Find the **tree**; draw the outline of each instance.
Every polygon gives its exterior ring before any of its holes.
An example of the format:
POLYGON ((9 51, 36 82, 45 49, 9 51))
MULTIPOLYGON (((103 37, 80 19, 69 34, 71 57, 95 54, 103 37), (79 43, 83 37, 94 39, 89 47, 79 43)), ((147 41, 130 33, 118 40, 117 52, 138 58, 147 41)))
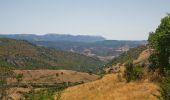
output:
POLYGON ((19 88, 19 83, 21 82, 23 78, 23 74, 21 73, 16 75, 16 78, 18 85, 19 88))
POLYGON ((155 32, 150 33, 150 35, 148 39, 149 45, 150 47, 154 49, 154 51, 152 55, 150 57, 150 62, 152 62, 152 68, 156 69, 157 68, 158 68, 163 72, 164 69, 170 70, 170 16, 169 14, 161 20, 161 24, 158 27, 155 32))
POLYGON ((170 100, 170 79, 169 75, 170 77, 170 72, 168 71, 166 71, 165 76, 164 78, 163 76, 162 82, 161 82, 159 91, 161 96, 158 96, 160 100, 170 100))
POLYGON ((125 65, 126 67, 126 69, 124 73, 124 76, 127 82, 129 82, 133 80, 136 81, 134 80, 139 80, 143 78, 143 77, 144 72, 143 74, 144 71, 143 67, 139 66, 141 65, 134 65, 132 61, 130 61, 125 65))

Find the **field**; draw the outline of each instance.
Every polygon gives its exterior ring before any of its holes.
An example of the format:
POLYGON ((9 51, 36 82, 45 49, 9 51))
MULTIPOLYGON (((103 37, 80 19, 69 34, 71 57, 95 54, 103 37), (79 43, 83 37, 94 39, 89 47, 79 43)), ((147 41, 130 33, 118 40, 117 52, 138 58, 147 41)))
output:
MULTIPOLYGON (((96 80, 99 78, 100 78, 100 76, 92 74, 84 73, 75 71, 67 70, 15 70, 13 71, 17 74, 23 74, 23 76, 22 80, 17 87, 15 84, 13 88, 10 88, 9 92, 10 98, 11 96, 14 100, 18 100, 23 97, 22 93, 27 93, 33 89, 36 90, 45 88, 54 87, 58 84, 63 83, 68 83, 79 84, 96 80)), ((10 82, 16 82, 16 80, 14 80, 10 82)))
POLYGON ((139 81, 135 82, 126 83, 124 80, 120 79, 119 75, 117 74, 109 74, 107 75, 106 75, 101 79, 93 82, 87 83, 77 86, 71 87, 63 91, 61 95, 61 99, 59 100, 157 100, 157 98, 152 94, 158 94, 158 90, 157 92, 158 87, 157 85, 146 80, 139 81))
POLYGON ((67 70, 15 70, 13 71, 17 74, 23 74, 23 80, 21 82, 22 84, 27 83, 31 83, 29 82, 36 84, 52 84, 56 83, 69 82, 87 82, 95 80, 100 77, 97 75, 85 73, 75 71, 67 70))

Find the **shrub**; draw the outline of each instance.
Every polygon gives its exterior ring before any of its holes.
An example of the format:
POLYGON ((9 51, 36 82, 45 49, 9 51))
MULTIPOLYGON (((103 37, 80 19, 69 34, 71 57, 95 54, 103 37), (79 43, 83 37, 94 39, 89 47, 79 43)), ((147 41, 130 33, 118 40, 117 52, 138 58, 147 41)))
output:
POLYGON ((81 82, 77 82, 73 83, 69 82, 62 82, 64 83, 59 83, 53 85, 55 86, 51 87, 48 87, 40 90, 36 90, 34 89, 28 93, 23 93, 25 99, 23 100, 54 100, 54 95, 57 94, 57 99, 55 100, 59 100, 60 99, 61 91, 71 86, 76 86, 74 85, 82 84, 81 82))
POLYGON ((18 83, 22 81, 23 75, 22 73, 18 74, 17 73, 16 78, 18 83))
POLYGON ((151 32, 148 39, 149 44, 150 48, 154 49, 154 53, 150 56, 150 61, 154 67, 154 69, 160 69, 164 75, 163 71, 164 72, 163 70, 166 69, 166 70, 170 70, 170 43, 169 44, 170 36, 170 14, 167 15, 167 16, 162 19, 160 24, 156 30, 154 31, 156 32, 151 32))
POLYGON ((161 100, 170 100, 170 71, 166 71, 166 75, 162 80, 161 84, 160 85, 160 90, 159 91, 161 96, 159 96, 157 97, 161 100))
POLYGON ((142 79, 144 73, 143 72, 143 67, 139 66, 141 65, 136 65, 134 66, 132 62, 133 61, 128 62, 125 66, 126 66, 126 70, 125 71, 124 76, 128 83, 129 82, 132 80, 138 80, 142 79))

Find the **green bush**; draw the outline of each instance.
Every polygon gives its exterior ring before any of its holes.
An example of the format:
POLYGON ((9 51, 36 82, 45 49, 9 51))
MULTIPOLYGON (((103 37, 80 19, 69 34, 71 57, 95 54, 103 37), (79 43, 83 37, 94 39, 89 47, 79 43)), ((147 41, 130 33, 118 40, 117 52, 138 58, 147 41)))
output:
POLYGON ((143 67, 139 66, 141 65, 136 65, 134 66, 132 62, 133 61, 128 62, 126 65, 126 69, 124 75, 124 76, 128 83, 129 82, 132 80, 138 80, 142 79, 144 73, 143 72, 143 67))
POLYGON ((150 57, 150 62, 152 63, 152 67, 150 68, 154 69, 152 68, 156 69, 160 69, 163 74, 164 71, 162 70, 167 69, 165 70, 170 70, 170 42, 169 44, 170 36, 170 14, 167 15, 167 16, 162 19, 160 25, 158 27, 155 32, 151 32, 149 36, 148 41, 150 48, 153 48, 154 50, 153 54, 150 57))
POLYGON ((16 77, 18 84, 21 80, 22 82, 23 74, 22 73, 18 74, 17 73, 16 77))
POLYGON ((53 87, 49 87, 39 90, 35 91, 34 89, 28 93, 23 93, 23 94, 25 98, 24 100, 54 100, 54 95, 57 94, 57 100, 58 100, 60 99, 61 91, 69 87, 81 84, 85 83, 83 82, 77 82, 73 83, 69 82, 65 82, 61 83, 56 83, 53 87))
POLYGON ((170 100, 170 71, 168 71, 167 70, 166 75, 162 80, 161 84, 160 85, 160 89, 159 91, 160 93, 162 95, 157 97, 161 100, 170 100))

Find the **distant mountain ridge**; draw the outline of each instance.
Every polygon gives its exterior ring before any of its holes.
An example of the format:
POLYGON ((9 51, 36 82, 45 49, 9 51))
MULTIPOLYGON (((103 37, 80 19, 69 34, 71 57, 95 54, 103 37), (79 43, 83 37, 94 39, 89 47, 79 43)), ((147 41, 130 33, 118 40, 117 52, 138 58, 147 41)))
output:
POLYGON ((97 36, 81 35, 77 35, 61 34, 47 34, 43 35, 29 34, 13 34, 5 35, 7 34, 4 34, 0 35, 0 37, 6 38, 10 38, 23 40, 34 41, 67 41, 82 42, 88 42, 86 43, 92 42, 101 41, 105 40, 105 38, 101 36, 97 36))
POLYGON ((39 46, 43 46, 57 49, 81 54, 95 58, 97 58, 101 60, 102 61, 107 62, 113 59, 113 58, 126 51, 130 48, 136 47, 147 43, 145 40, 141 41, 135 40, 107 40, 104 38, 100 36, 94 36, 82 35, 78 35, 60 34, 47 34, 43 35, 27 34, 10 34, 8 35, 0 35, 1 38, 10 38, 20 40, 26 40, 30 42, 39 46))

